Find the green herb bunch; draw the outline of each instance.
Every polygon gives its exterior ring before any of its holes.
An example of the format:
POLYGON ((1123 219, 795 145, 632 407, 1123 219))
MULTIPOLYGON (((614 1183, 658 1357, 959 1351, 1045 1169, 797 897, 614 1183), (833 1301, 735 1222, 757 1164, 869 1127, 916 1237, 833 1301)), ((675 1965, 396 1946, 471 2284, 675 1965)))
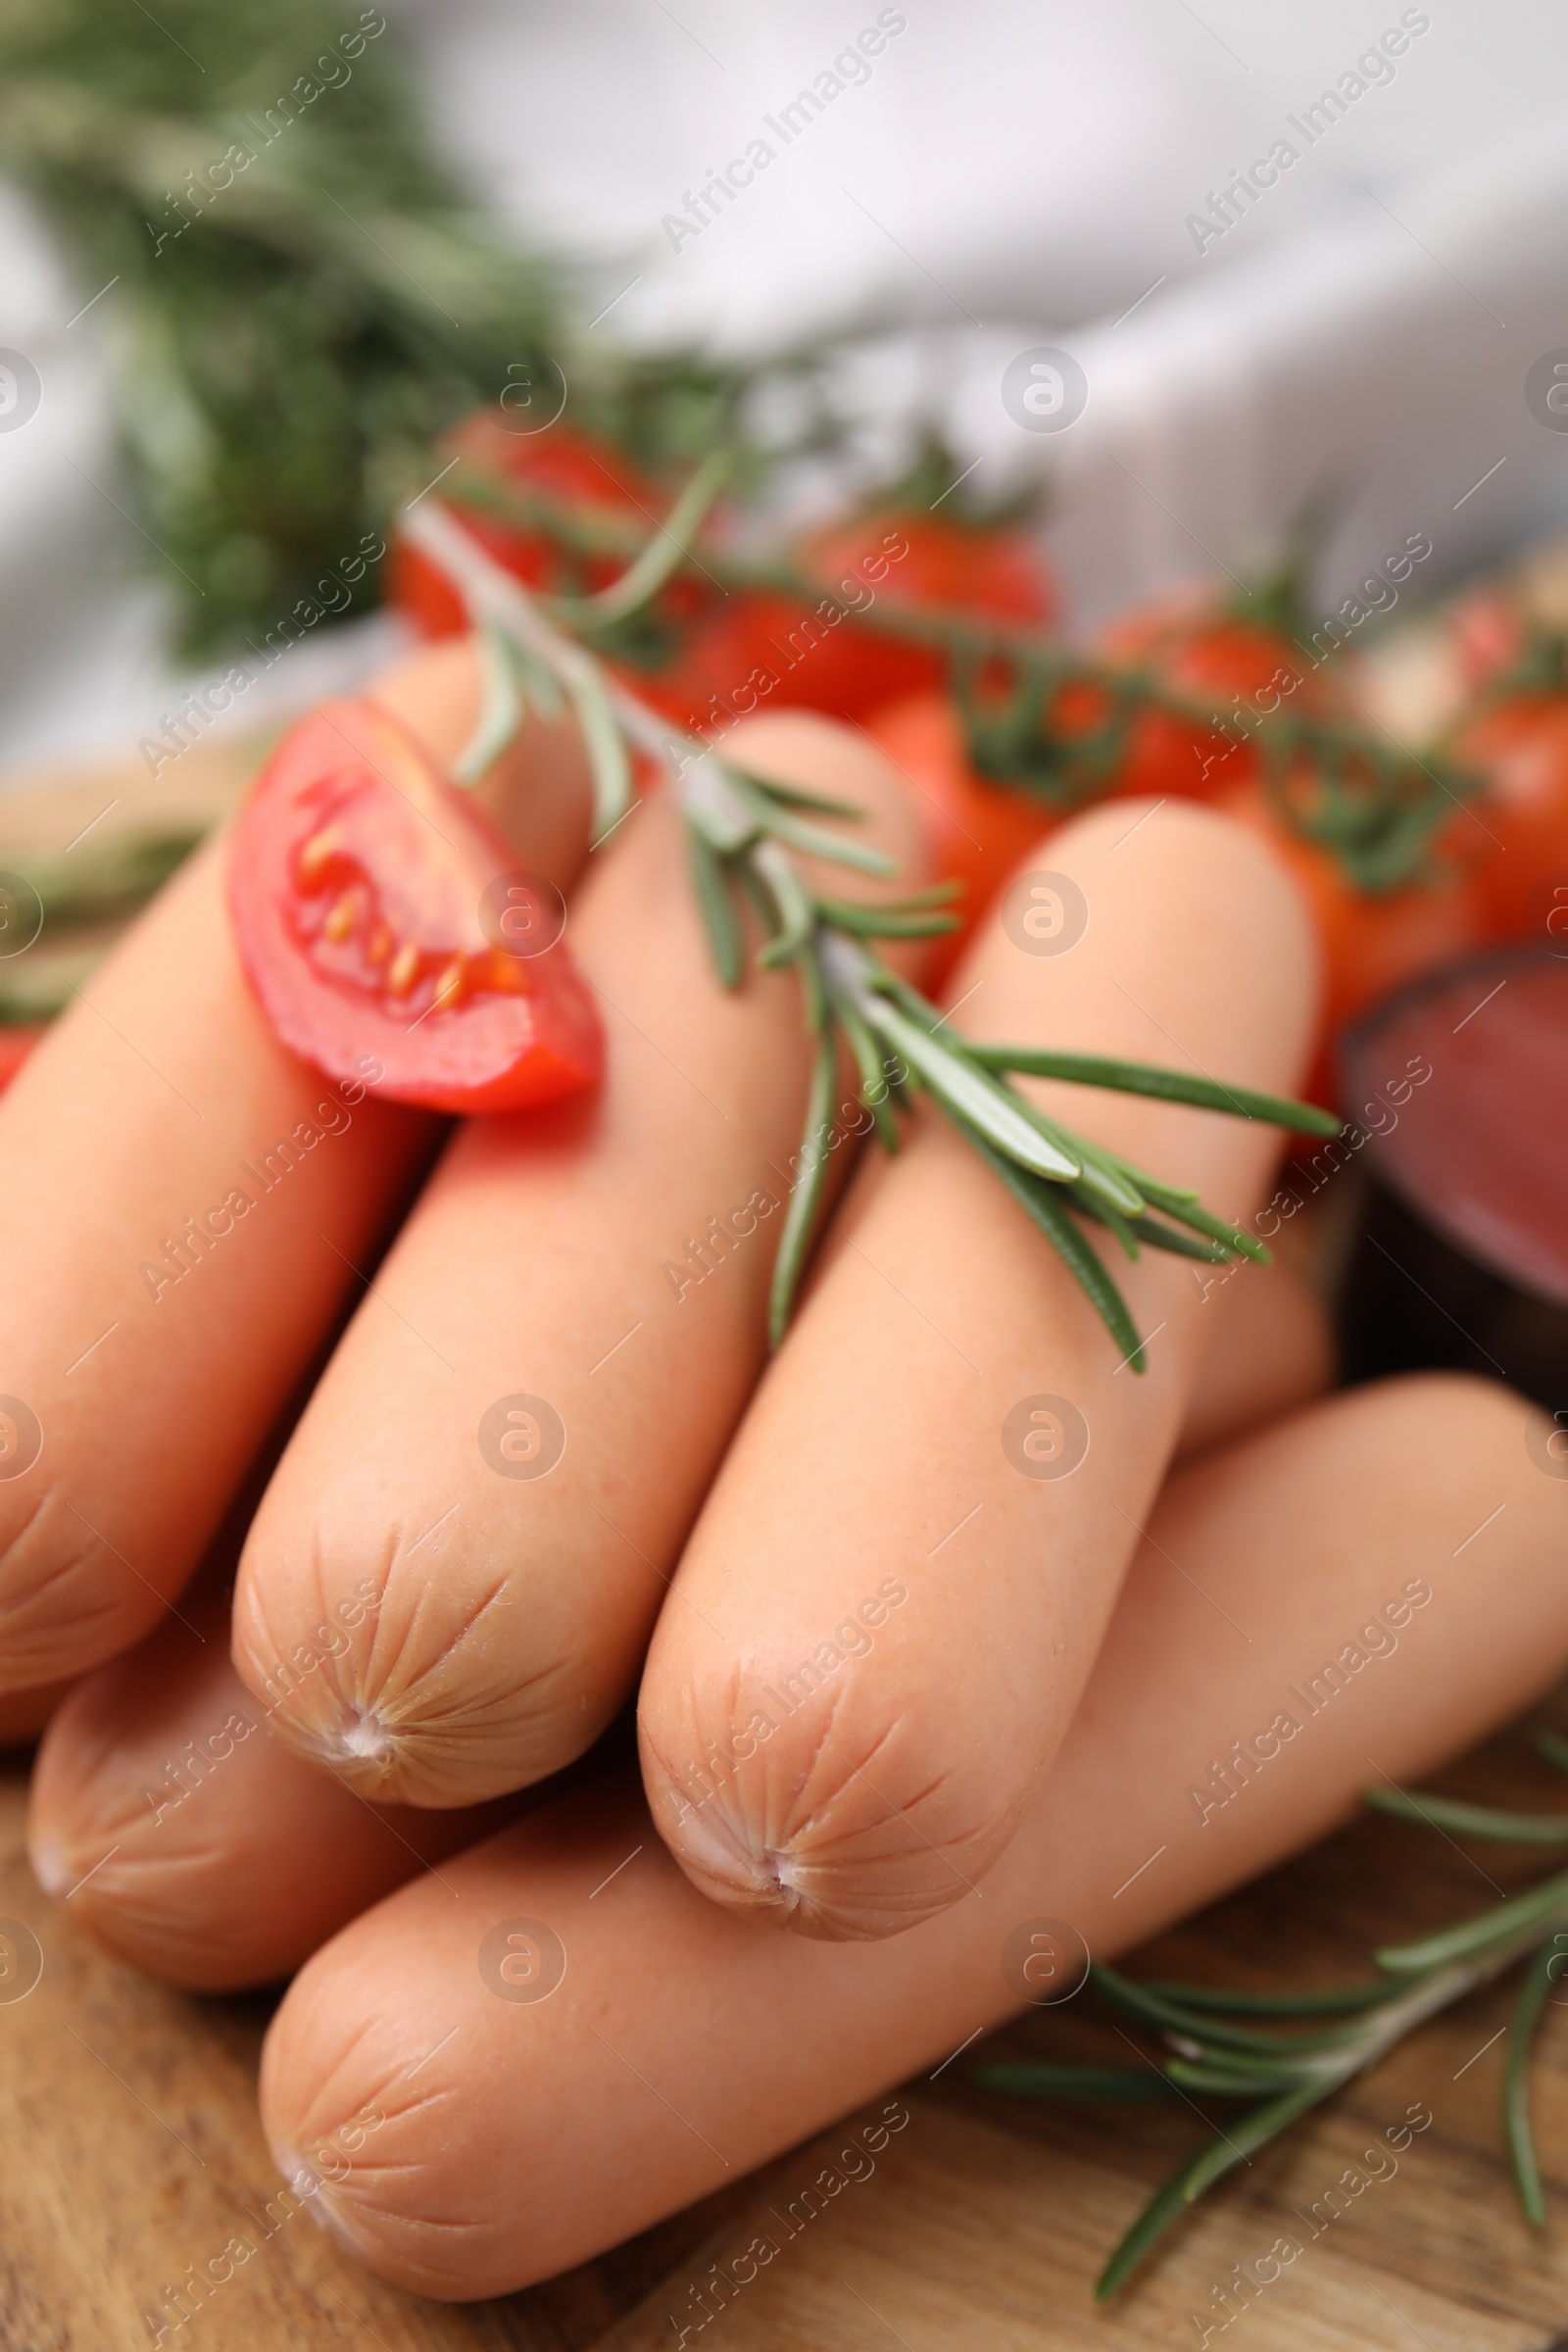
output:
POLYGON ((385 512, 390 482, 421 465, 440 430, 477 399, 497 397, 511 365, 543 369, 560 312, 547 272, 506 249, 431 160, 380 11, 310 0, 160 0, 156 16, 127 0, 0 0, 0 170, 31 193, 62 236, 87 300, 100 293, 138 521, 172 567, 185 646, 208 649, 283 616, 385 512))
POLYGON ((553 309, 544 281, 495 245, 427 158, 389 48, 370 28, 379 15, 309 0, 161 0, 157 19, 124 0, 60 0, 45 10, 7 0, 0 12, 0 168, 33 192, 63 235, 87 296, 104 287, 121 425, 131 458, 138 520, 182 580, 182 638, 195 651, 284 615, 377 516, 376 466, 418 453, 482 390, 494 398, 510 359, 538 360, 553 309))
MULTIPOLYGON (((0 0, 0 172, 30 193, 62 242, 111 345, 111 371, 136 520, 161 555, 184 651, 210 652, 276 621, 438 466, 431 454, 443 430, 475 406, 531 400, 547 415, 566 372, 575 417, 655 468, 686 465, 727 437, 759 372, 680 349, 636 356, 579 332, 564 270, 536 252, 520 251, 434 156, 396 36, 379 9, 343 0, 165 0, 152 12, 132 0, 0 0)), ((821 401, 808 402, 798 440, 809 445, 834 434, 821 401)), ((811 377, 815 359, 777 362, 766 373, 811 377)))

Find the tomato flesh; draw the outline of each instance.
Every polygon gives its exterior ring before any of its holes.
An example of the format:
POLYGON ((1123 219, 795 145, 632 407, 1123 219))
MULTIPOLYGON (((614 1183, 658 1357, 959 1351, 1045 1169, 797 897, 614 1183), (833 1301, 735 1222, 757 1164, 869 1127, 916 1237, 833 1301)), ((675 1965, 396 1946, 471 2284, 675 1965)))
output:
POLYGON ((487 935, 480 908, 486 888, 516 867, 510 852, 400 725, 368 699, 326 703, 289 733, 264 770, 236 824, 230 855, 228 904, 243 969, 274 1032, 289 1049, 335 1079, 360 1082, 380 1097, 455 1113, 514 1111, 537 1106, 589 1087, 603 1069, 603 1035, 590 996, 562 941, 528 956, 511 954, 487 935))

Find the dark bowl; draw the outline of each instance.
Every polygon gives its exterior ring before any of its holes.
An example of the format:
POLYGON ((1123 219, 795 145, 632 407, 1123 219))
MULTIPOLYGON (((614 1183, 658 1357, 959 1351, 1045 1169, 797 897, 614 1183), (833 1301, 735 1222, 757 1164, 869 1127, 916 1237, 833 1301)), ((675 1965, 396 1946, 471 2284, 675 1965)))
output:
POLYGON ((1375 1007, 1346 1034, 1339 1053, 1339 1097, 1348 1124, 1345 1140, 1368 1172, 1367 1212, 1342 1294, 1341 1334, 1346 1375, 1352 1380, 1433 1365, 1499 1376, 1552 1409, 1568 1403, 1568 956, 1534 941, 1468 958, 1423 977, 1375 1007))

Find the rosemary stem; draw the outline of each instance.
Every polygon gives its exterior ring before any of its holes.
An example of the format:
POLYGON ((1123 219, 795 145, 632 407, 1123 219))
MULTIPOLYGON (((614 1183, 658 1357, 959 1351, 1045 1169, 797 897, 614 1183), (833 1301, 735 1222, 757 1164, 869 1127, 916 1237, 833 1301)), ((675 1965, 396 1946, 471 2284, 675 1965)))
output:
POLYGON ((488 621, 535 655, 567 687, 604 692, 630 742, 677 774, 706 759, 710 747, 663 720, 608 673, 596 658, 549 619, 526 590, 488 556, 443 502, 432 498, 403 515, 401 529, 453 578, 476 621, 488 621))

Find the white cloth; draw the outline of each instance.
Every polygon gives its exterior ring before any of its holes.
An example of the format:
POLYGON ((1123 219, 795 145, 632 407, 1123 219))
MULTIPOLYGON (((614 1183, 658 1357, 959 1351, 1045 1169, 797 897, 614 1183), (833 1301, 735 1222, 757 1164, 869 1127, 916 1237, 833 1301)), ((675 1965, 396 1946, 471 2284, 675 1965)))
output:
MULTIPOLYGON (((1185 572, 1245 568, 1312 492, 1337 489, 1343 503, 1312 592, 1327 606, 1410 534, 1427 534, 1435 552, 1410 586, 1428 588, 1557 522, 1568 501, 1568 441, 1525 408, 1524 374, 1560 338, 1568 125, 1557 112, 1568 57, 1568 20, 1542 0, 1364 9, 1337 0, 1255 13, 1231 0, 1044 0, 828 4, 828 0, 580 0, 567 12, 494 0, 408 0, 395 13, 419 53, 419 82, 454 165, 519 228, 581 259, 597 331, 654 342, 677 335, 752 351, 878 317, 891 330, 849 362, 845 378, 873 431, 935 411, 984 487, 1044 467, 1055 492, 1047 539, 1083 620, 1185 572), (1060 435, 1025 431, 1002 404, 1007 363, 1041 345, 1065 347, 1085 370, 1088 406, 1060 435), (1270 187, 1213 202, 1282 137, 1298 151, 1270 187), (725 196, 711 181, 759 140, 774 152, 725 196)), ((26 351, 44 379, 38 416, 0 439, 0 766, 103 743, 128 749, 177 692, 114 469, 102 307, 74 318, 97 289, 70 284, 26 208, 0 191, 0 345, 26 351)), ((298 700, 379 654, 386 629, 349 626, 280 663, 274 693, 298 700)))

